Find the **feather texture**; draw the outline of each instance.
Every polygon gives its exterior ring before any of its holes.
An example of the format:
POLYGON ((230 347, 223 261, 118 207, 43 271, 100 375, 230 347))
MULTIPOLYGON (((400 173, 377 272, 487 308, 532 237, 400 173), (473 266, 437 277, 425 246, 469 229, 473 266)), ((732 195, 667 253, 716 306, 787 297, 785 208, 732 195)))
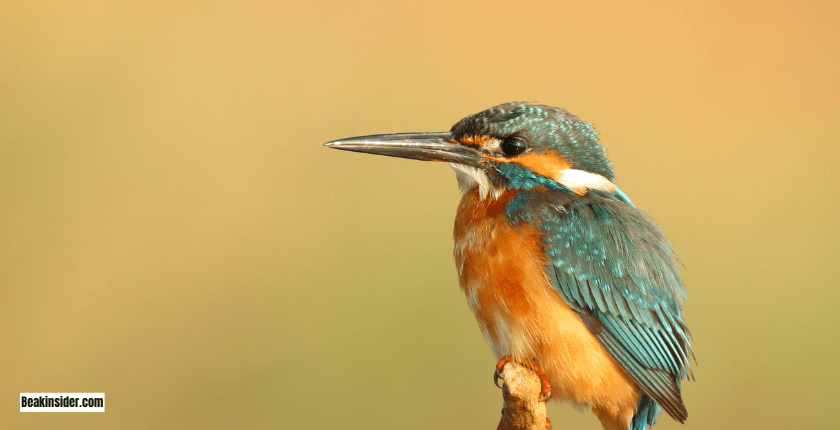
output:
MULTIPOLYGON (((677 421, 683 422, 688 415, 680 394, 680 379, 692 377, 689 359, 691 348, 681 308, 681 302, 685 296, 676 258, 667 240, 657 227, 637 209, 624 201, 627 197, 591 192, 584 196, 574 198, 562 191, 531 191, 516 196, 522 201, 513 201, 507 205, 507 215, 511 221, 537 223, 544 234, 543 243, 550 263, 546 269, 548 277, 557 292, 579 316, 589 329, 649 397, 677 421)), ((643 400, 634 419, 634 429, 654 419, 658 409, 647 404, 643 400)))

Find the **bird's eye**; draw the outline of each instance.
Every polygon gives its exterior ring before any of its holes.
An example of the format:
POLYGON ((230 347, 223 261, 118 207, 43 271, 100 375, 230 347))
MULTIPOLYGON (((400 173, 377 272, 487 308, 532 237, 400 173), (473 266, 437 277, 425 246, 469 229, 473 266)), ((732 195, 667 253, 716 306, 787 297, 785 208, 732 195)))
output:
POLYGON ((501 145, 501 149, 505 155, 509 156, 513 156, 518 155, 522 153, 527 149, 527 145, 525 141, 518 137, 508 137, 503 141, 501 145))

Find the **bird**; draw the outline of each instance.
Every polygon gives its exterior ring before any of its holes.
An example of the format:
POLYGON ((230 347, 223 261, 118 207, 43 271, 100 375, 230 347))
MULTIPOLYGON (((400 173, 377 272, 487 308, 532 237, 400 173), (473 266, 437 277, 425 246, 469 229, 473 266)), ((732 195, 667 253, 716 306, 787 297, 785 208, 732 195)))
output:
POLYGON ((362 136, 326 142, 325 146, 341 150, 444 163, 454 170, 461 194, 454 225, 454 254, 459 284, 497 361, 494 379, 508 360, 532 367, 541 377, 544 400, 561 401, 592 411, 606 430, 644 430, 653 426, 663 411, 682 424, 688 415, 681 394, 681 381, 694 379, 691 365, 694 355, 682 307, 686 296, 681 274, 681 264, 664 233, 616 185, 616 175, 593 126, 561 108, 525 102, 508 102, 465 117, 444 132, 399 133, 362 136))

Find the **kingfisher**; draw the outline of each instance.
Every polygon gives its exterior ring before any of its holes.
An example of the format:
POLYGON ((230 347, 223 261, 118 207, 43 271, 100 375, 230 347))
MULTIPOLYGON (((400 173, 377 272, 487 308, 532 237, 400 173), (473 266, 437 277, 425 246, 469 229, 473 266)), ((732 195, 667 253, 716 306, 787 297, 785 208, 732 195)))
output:
POLYGON ((516 361, 537 371, 542 381, 543 400, 558 400, 592 410, 606 430, 643 430, 651 427, 663 411, 682 424, 688 416, 681 394, 681 380, 693 379, 690 358, 694 356, 682 308, 685 292, 676 255, 664 234, 616 185, 616 175, 593 126, 562 109, 538 104, 511 102, 486 109, 458 121, 449 131, 371 135, 331 141, 324 145, 334 149, 445 163, 454 169, 461 195, 454 226, 454 256, 461 288, 497 361, 495 379, 507 361, 516 361))

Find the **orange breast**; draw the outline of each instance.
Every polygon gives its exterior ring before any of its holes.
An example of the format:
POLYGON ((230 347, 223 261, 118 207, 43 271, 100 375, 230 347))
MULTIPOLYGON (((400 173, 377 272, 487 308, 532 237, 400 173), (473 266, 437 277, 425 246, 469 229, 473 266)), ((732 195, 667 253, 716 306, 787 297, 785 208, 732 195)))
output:
POLYGON ((628 423, 642 392, 552 287, 544 271, 547 263, 541 242, 541 234, 534 225, 511 225, 504 215, 505 205, 516 193, 507 191, 498 199, 480 199, 476 189, 464 194, 458 209, 455 226, 455 258, 461 286, 484 334, 497 359, 511 356, 535 362, 544 370, 553 387, 552 398, 592 407, 599 413, 628 423))

